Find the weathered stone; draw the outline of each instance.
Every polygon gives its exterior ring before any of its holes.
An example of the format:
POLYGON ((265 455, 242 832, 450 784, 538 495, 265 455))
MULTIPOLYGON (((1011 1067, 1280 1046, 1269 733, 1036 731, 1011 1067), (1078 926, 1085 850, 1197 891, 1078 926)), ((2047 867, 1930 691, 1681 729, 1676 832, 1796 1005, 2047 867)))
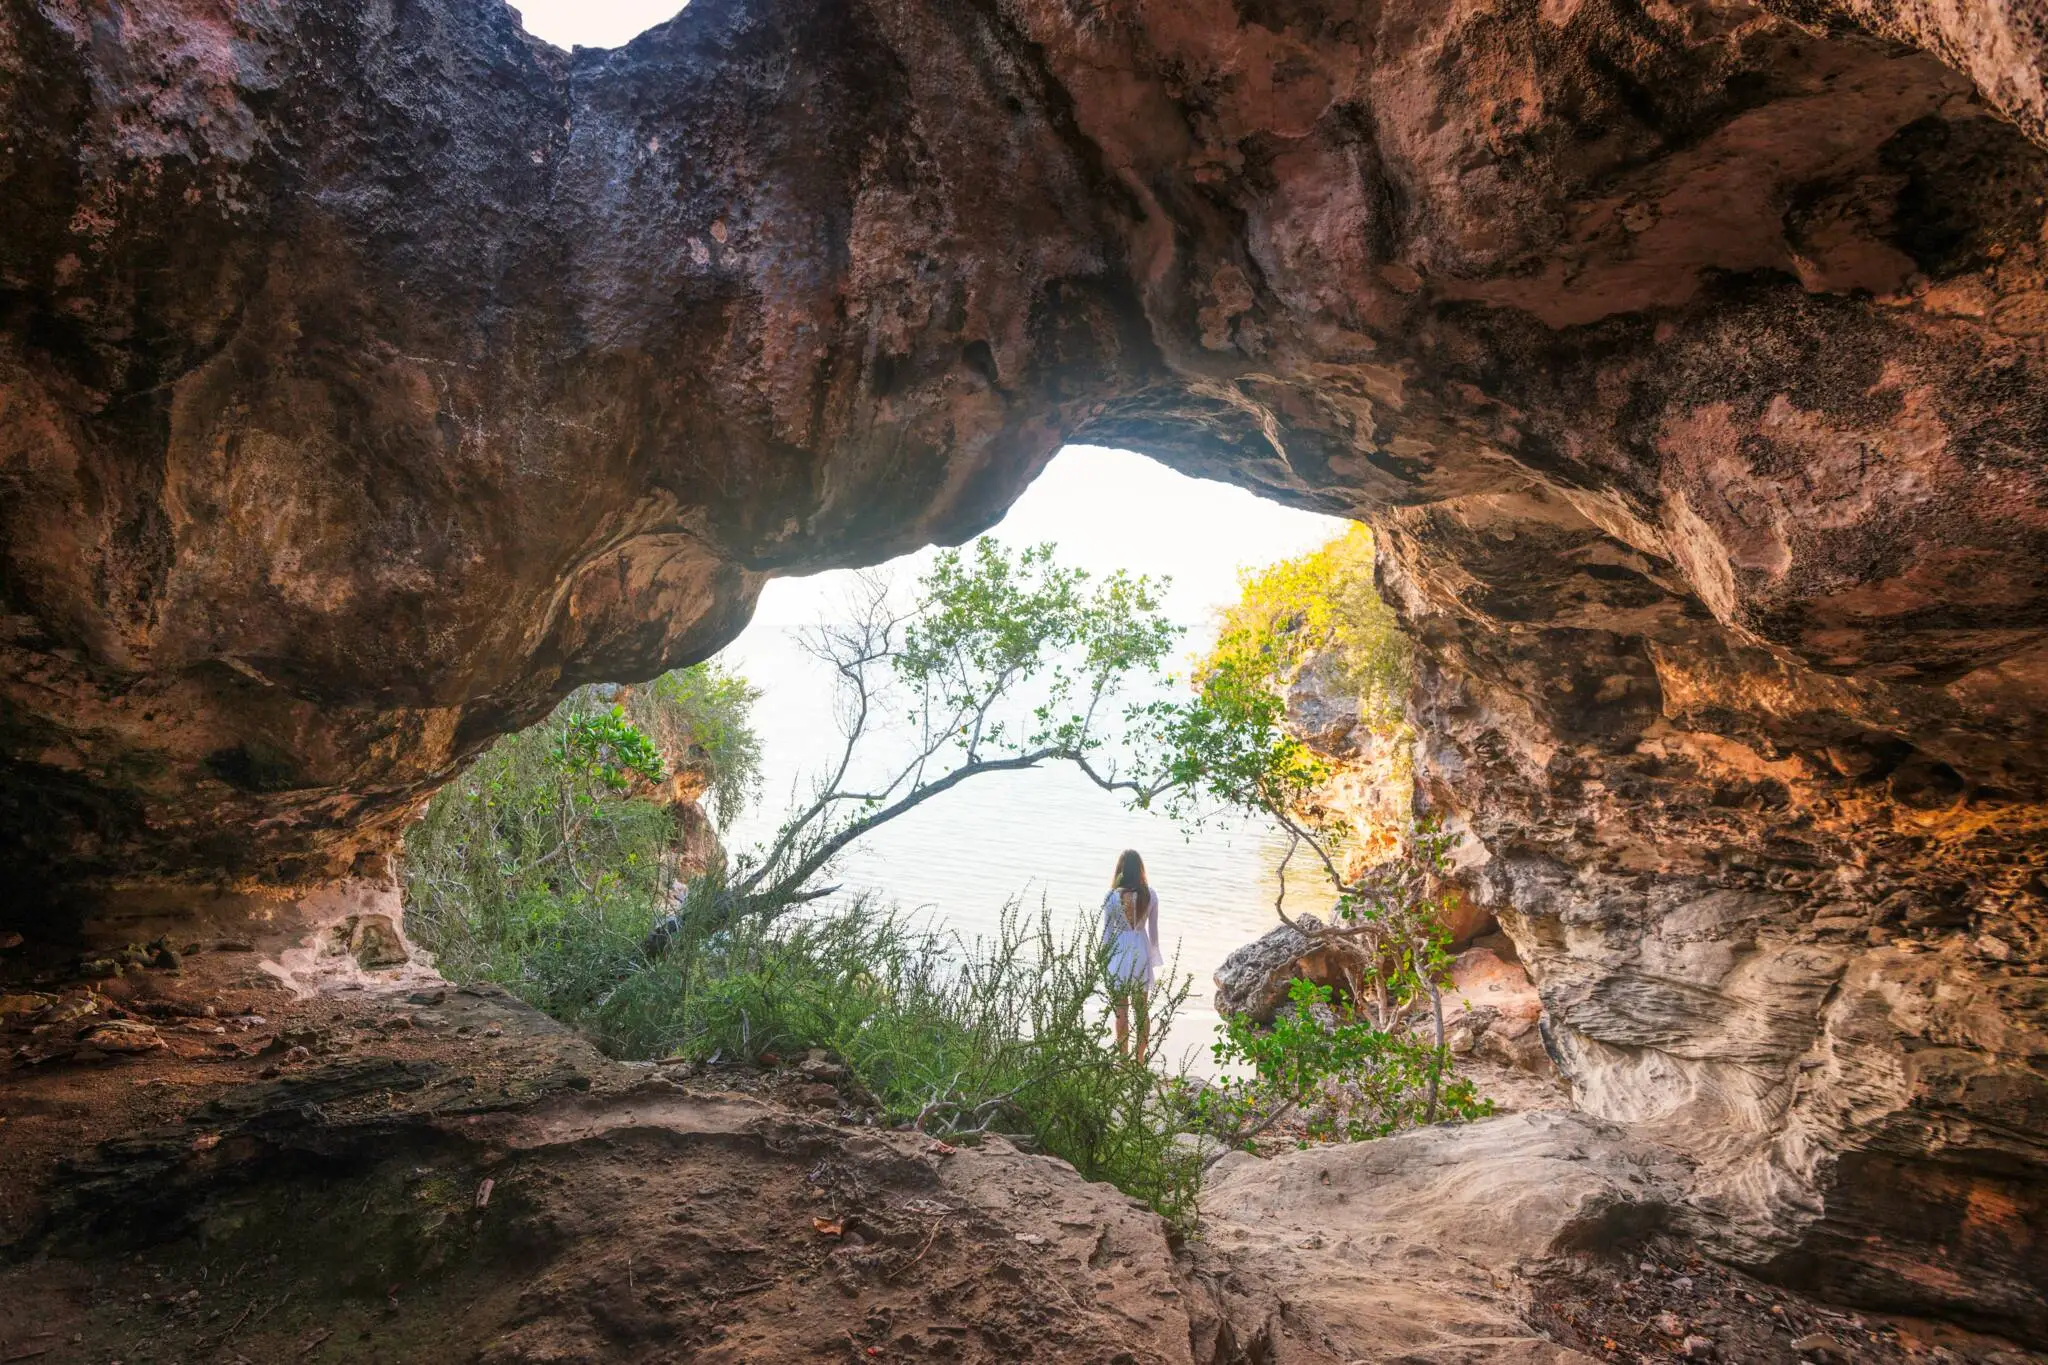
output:
POLYGON ((1308 1149, 1265 1160, 1218 1163, 1205 1188, 1203 1206, 1212 1242, 1241 1245, 1273 1282, 1290 1285, 1291 1310, 1368 1360, 1455 1359, 1458 1343, 1485 1339, 1495 1353, 1485 1359, 1562 1361, 1586 1359, 1543 1342, 1500 1288, 1521 1266, 1564 1252, 1613 1249, 1673 1218, 1682 1200, 1684 1164, 1667 1151, 1631 1143, 1619 1128, 1575 1115, 1542 1112, 1422 1129, 1370 1143, 1308 1149))
POLYGON ((1123 444, 1298 504, 1374 520, 1384 582, 1418 641, 1419 800, 1467 833, 1465 887, 1514 937, 1583 1105, 1685 1135, 1731 1255, 1872 1303, 1946 1309, 2048 1341, 2044 1045, 2048 1007, 2032 973, 2048 951, 2048 479, 2042 441, 2048 320, 2041 29, 2024 6, 1818 1, 1788 16, 1738 3, 1098 5, 704 0, 623 50, 558 53, 487 1, 0 4, 0 874, 11 928, 51 926, 166 881, 229 887, 220 904, 354 903, 418 802, 487 742, 585 680, 638 678, 702 657, 738 631, 766 575, 876 559, 986 527, 1065 441, 1123 444))
MULTIPOLYGON (((1246 1015, 1258 1024, 1269 1024, 1286 1001, 1294 981, 1307 980, 1328 986, 1341 982, 1336 955, 1319 947, 1300 929, 1283 923, 1250 944, 1233 951, 1214 973, 1212 1001, 1219 1015, 1246 1015)), ((1320 919, 1311 914, 1295 915, 1296 923, 1312 931, 1321 925, 1320 919)))

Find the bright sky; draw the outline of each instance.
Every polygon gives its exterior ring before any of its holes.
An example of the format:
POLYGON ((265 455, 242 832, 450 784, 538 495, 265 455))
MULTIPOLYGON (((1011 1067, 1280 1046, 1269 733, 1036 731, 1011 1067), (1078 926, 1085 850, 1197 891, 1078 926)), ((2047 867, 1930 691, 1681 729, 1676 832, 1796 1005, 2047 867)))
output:
MULTIPOLYGON (((1237 599, 1238 570, 1296 556, 1319 546, 1348 528, 1344 520, 1284 507, 1229 485, 1190 478, 1130 451, 1071 445, 1060 453, 991 533, 1012 546, 1052 542, 1059 546, 1060 562, 1100 575, 1120 568, 1173 579, 1165 607, 1172 618, 1199 630, 1220 607, 1237 599)), ((830 613, 848 589, 851 575, 843 571, 771 581, 764 590, 750 635, 810 625, 830 613)), ((893 562, 890 569, 903 582, 920 572, 933 552, 924 551, 893 562)))
POLYGON ((619 47, 647 29, 668 20, 684 6, 679 0, 513 0, 514 8, 521 13, 526 31, 564 49, 579 45, 603 48, 619 47))

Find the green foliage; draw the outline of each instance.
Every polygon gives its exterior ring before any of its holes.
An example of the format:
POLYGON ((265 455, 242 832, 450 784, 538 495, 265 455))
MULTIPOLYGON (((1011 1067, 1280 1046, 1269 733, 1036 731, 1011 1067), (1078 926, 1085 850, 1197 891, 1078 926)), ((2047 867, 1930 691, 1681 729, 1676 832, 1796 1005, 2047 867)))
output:
POLYGON ((1235 654, 1213 658, 1192 700, 1153 703, 1135 710, 1133 718, 1149 728, 1150 740, 1134 764, 1172 809, 1186 816, 1203 798, 1240 809, 1273 813, 1288 811, 1329 777, 1328 765, 1285 728, 1286 706, 1255 657, 1235 654))
POLYGON ((919 582, 921 606, 904 629, 902 647, 890 657, 898 679, 911 687, 916 706, 912 721, 921 724, 932 714, 960 718, 951 736, 969 756, 1050 747, 1083 754, 1100 747, 1105 739, 1094 726, 1096 704, 1128 675, 1157 671, 1181 633, 1160 611, 1164 581, 1117 572, 1092 586, 1089 573, 1057 564, 1050 543, 1011 551, 994 537, 983 537, 966 550, 943 551, 919 582), (1028 688, 1038 697, 1029 726, 1013 725, 996 707, 1028 688))
POLYGON ((571 713, 560 735, 558 755, 567 778, 597 783, 616 792, 629 791, 636 777, 650 783, 659 782, 667 774, 664 760, 650 739, 627 718, 623 704, 609 708, 571 713))
POLYGON ((611 688, 580 688, 539 725, 503 738, 429 802, 423 818, 407 832, 402 863, 410 928, 454 980, 500 980, 552 1015, 573 1017, 615 984, 614 941, 637 940, 675 882, 678 830, 671 810, 646 792, 667 773, 664 749, 693 765, 709 763, 712 789, 744 790, 758 760, 758 744, 745 722, 753 691, 733 676, 701 666, 669 674, 622 702, 611 688), (689 726, 698 718, 714 718, 726 729, 698 745, 689 726), (720 768, 721 760, 739 765, 737 775, 720 768))
POLYGON ((1240 1014, 1225 1021, 1225 1036, 1212 1048, 1219 1067, 1244 1068, 1198 1093, 1201 1117, 1212 1130, 1234 1135, 1257 1128, 1279 1112, 1299 1110, 1309 1140, 1357 1141, 1384 1136, 1407 1126, 1446 1119, 1468 1120, 1492 1113, 1491 1102, 1479 1098, 1469 1079, 1447 1075, 1447 1063, 1438 1046, 1412 1029, 1385 1029, 1357 1010, 1336 1005, 1332 987, 1296 980, 1289 991, 1292 1008, 1277 1015, 1271 1030, 1261 1030, 1240 1014))
POLYGON ((762 694, 743 677, 711 661, 662 674, 649 684, 631 690, 626 702, 627 714, 665 752, 687 756, 688 765, 706 770, 713 813, 719 825, 727 825, 757 796, 761 778, 762 748, 751 722, 752 708, 762 694))
POLYGON ((609 709, 587 710, 587 699, 573 699, 541 725, 502 739, 429 802, 424 818, 407 832, 403 863, 409 927, 454 980, 503 979, 551 1014, 575 1010, 580 1001, 605 988, 601 970, 589 961, 593 925, 644 921, 667 888, 675 825, 670 810, 651 800, 621 795, 615 781, 627 771, 604 736, 609 735, 639 763, 646 759, 623 735, 609 709))
POLYGON ((1198 683, 1224 670, 1265 677, 1271 684, 1285 684, 1314 659, 1326 657, 1338 683, 1359 696, 1361 721, 1373 731, 1389 732, 1400 724, 1411 668, 1411 647, 1373 583, 1374 543, 1370 528, 1359 524, 1312 553, 1241 574, 1241 600, 1224 613, 1216 645, 1196 669, 1198 683))

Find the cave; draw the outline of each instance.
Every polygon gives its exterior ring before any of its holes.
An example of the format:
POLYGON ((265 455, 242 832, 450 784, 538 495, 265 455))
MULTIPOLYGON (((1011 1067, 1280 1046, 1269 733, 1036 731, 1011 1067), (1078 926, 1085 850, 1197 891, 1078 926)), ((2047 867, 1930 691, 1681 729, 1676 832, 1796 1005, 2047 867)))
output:
MULTIPOLYGON (((1532 977, 1585 1128, 1495 1140, 1473 1160, 1538 1170, 1604 1143, 1675 1191, 1658 1213, 1716 1263, 1863 1310, 1912 1313, 2044 1349, 2048 1344, 2048 106, 2035 12, 1832 0, 1487 0, 1457 8, 1344 0, 701 0, 620 49, 562 51, 528 35, 503 0, 4 0, 0 30, 0 926, 46 957, 160 934, 275 984, 279 1010, 374 1015, 379 957, 400 920, 389 855, 419 804, 485 746, 588 681, 631 682, 707 657, 741 629, 768 578, 963 541, 989 526, 1065 443, 1109 445, 1376 529, 1379 582, 1416 642, 1417 803, 1466 834, 1461 887, 1497 918, 1532 977)), ((10 1282, 62 1297, 54 1256, 188 1217, 233 1162, 318 1183, 315 1216, 345 1227, 336 1181, 399 1189, 404 1142, 457 1161, 595 1138, 603 1066, 499 1000, 454 1002, 546 1056, 545 1079, 462 1119, 357 1113, 364 1096, 453 1093, 461 1062, 411 1060, 375 1026, 317 1094, 102 1085, 51 1096, 8 1074, 10 1282), (212 1144, 165 1137, 173 1093, 210 1104, 212 1144)), ((1483 1358, 1384 1354, 1372 1319, 1289 1336, 1301 1313, 1235 1281, 1203 1298, 1125 1210, 1102 1231, 1172 1292, 1180 1359, 1483 1358)), ((680 1172, 738 1130, 699 1105, 691 1145, 631 1136, 680 1172)), ((970 1183, 1052 1180, 1024 1157, 990 1156, 970 1183)), ((766 1162, 826 1139, 749 1129, 766 1162)), ((498 1246, 507 1265, 546 1259, 545 1239, 498 1246)), ((433 995, 416 963, 379 988, 433 995)))

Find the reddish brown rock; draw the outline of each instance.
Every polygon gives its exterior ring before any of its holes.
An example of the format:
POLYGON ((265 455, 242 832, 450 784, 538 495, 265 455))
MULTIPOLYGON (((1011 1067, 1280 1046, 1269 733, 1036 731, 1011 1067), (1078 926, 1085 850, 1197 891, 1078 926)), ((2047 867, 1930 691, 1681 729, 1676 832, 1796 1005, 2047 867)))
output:
POLYGON ((375 872, 409 810, 483 744, 589 678, 634 679, 704 655, 738 630, 765 575, 879 558, 987 526, 1065 440, 1123 444, 1302 505, 1373 517, 1422 658, 1423 797, 1472 832, 1471 892, 1513 933, 1587 1107, 1691 1135, 1734 1252, 1866 1299, 1948 1307, 2048 1339, 2039 1243, 2048 1089, 2041 1072, 2048 584, 2042 114, 2040 28, 2021 5, 1562 3, 1406 4, 703 0, 624 50, 566 55, 527 39, 502 4, 3 0, 0 39, 0 851, 8 915, 39 934, 81 912, 81 888, 231 881, 261 896, 375 872))

